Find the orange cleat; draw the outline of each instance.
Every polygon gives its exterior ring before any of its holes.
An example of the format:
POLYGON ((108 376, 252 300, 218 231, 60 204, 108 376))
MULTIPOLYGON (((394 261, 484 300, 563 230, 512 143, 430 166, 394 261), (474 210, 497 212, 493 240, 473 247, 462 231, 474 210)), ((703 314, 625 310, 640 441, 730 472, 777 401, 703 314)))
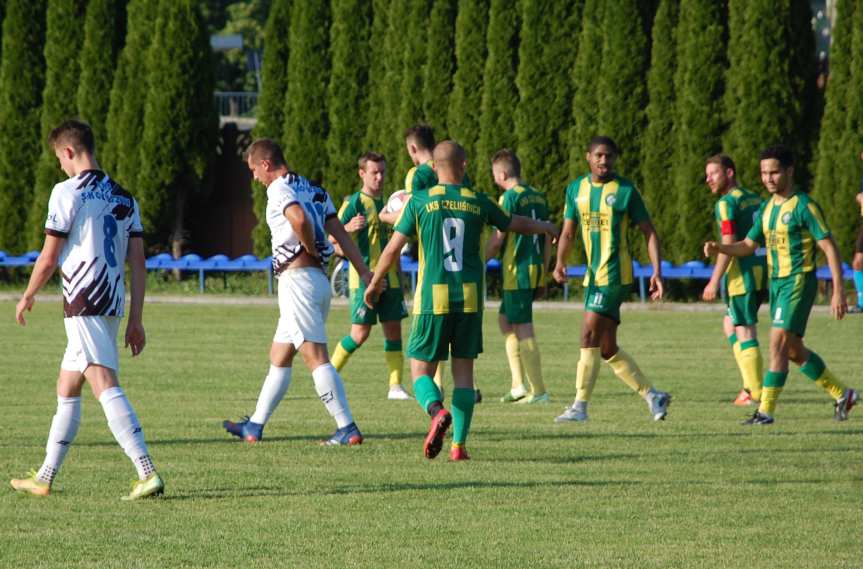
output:
POLYGON ((741 406, 749 406, 753 404, 753 400, 749 391, 745 389, 742 389, 734 401, 734 405, 741 406))
POLYGON ((445 435, 452 421, 451 414, 445 409, 440 409, 432 419, 430 427, 426 438, 424 442, 424 453, 427 458, 433 459, 441 452, 445 435))
POLYGON ((467 452, 464 446, 457 446, 453 445, 451 449, 450 454, 450 461, 459 461, 470 460, 470 457, 467 452))

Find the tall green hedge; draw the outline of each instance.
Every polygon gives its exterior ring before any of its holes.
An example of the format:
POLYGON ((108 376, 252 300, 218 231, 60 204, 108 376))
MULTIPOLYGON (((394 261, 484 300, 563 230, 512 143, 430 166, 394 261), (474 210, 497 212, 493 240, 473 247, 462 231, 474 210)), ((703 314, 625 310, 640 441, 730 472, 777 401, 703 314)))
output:
POLYGON ((371 5, 363 0, 337 0, 332 3, 333 19, 330 35, 330 54, 332 66, 328 89, 328 109, 330 129, 326 143, 328 156, 325 184, 336 204, 341 198, 356 190, 359 182, 357 175, 357 158, 364 150, 360 145, 369 119, 367 93, 363 86, 367 83, 369 68, 369 38, 371 22, 371 5))
MULTIPOLYGON (((389 18, 388 9, 390 0, 373 0, 372 5, 373 14, 372 19, 369 51, 370 57, 369 82, 367 86, 369 111, 375 116, 367 121, 363 147, 386 153, 384 145, 385 120, 386 76, 386 42, 389 18)), ((387 155, 392 167, 396 162, 396 157, 387 155)), ((396 174, 391 166, 390 179, 396 174)))
MULTIPOLYGON (((396 110, 400 108, 402 95, 401 88, 405 54, 407 48, 408 36, 406 30, 413 32, 415 26, 407 26, 410 0, 391 0, 387 9, 386 21, 387 25, 386 32, 383 37, 383 73, 376 76, 381 81, 379 105, 376 118, 377 126, 374 131, 377 138, 374 142, 376 148, 388 158, 391 168, 387 178, 386 185, 390 190, 401 189, 406 172, 400 169, 398 165, 402 163, 405 150, 404 140, 402 134, 409 125, 404 125, 399 122, 399 114, 396 110)), ((375 41, 382 41, 378 36, 375 41)), ((386 2, 381 3, 386 6, 386 2)))
POLYGON ((330 15, 328 3, 315 0, 294 0, 292 9, 290 35, 290 51, 288 63, 288 81, 285 105, 285 123, 283 129, 283 137, 287 160, 290 167, 312 180, 322 180, 326 166, 326 141, 328 130, 327 103, 327 78, 329 74, 329 33, 330 15))
POLYGON ((599 106, 599 97, 596 86, 598 70, 602 69, 603 24, 605 4, 603 0, 585 0, 583 17, 576 47, 577 53, 571 76, 573 86, 572 105, 572 124, 569 141, 569 173, 571 178, 579 176, 587 170, 584 155, 589 139, 598 134, 598 121, 597 110, 599 106))
POLYGON ((26 244, 25 225, 32 200, 32 190, 35 179, 32 166, 42 149, 42 140, 40 128, 40 110, 45 78, 45 65, 44 54, 46 2, 37 0, 7 0, 2 37, 2 61, 0 65, 0 212, 0 249, 9 252, 22 252, 26 244))
POLYGON ((724 45, 725 33, 723 7, 713 0, 681 0, 677 32, 677 69, 675 75, 676 107, 676 148, 674 164, 674 215, 677 220, 675 235, 663 236, 666 244, 666 256, 678 262, 702 258, 702 243, 713 235, 712 214, 713 200, 704 182, 705 159, 720 150, 722 130, 721 107, 725 53, 717 47, 724 45))
POLYGON ((448 137, 447 115, 455 65, 455 22, 458 0, 435 0, 432 5, 428 25, 428 34, 425 63, 423 71, 423 88, 421 93, 413 96, 421 97, 425 121, 434 126, 437 136, 443 139, 448 137))
POLYGON ((145 230, 151 237, 150 242, 164 246, 169 243, 175 255, 180 254, 187 235, 185 225, 186 206, 193 192, 198 191, 214 151, 218 121, 212 96, 214 87, 213 56, 209 46, 209 34, 196 0, 161 0, 147 62, 149 87, 146 94, 143 139, 140 145, 141 169, 136 194, 139 200, 145 230))
MULTIPOLYGON (((398 106, 392 107, 392 111, 397 113, 397 122, 402 130, 408 126, 424 119, 423 103, 424 75, 428 45, 428 33, 425 26, 412 26, 412 32, 406 36, 402 63, 400 92, 401 96, 398 106)), ((427 0, 413 0, 409 5, 407 17, 407 22, 424 22, 428 20, 430 7, 427 0)), ((394 171, 393 183, 399 178, 398 172, 404 172, 412 166, 410 159, 406 152, 402 151, 392 157, 388 157, 389 163, 394 171)))
POLYGON ((818 66, 816 43, 816 36, 811 24, 812 20, 812 12, 809 0, 790 0, 788 28, 789 46, 789 63, 792 94, 799 107, 794 127, 791 143, 797 156, 796 180, 803 187, 811 189, 813 180, 812 159, 817 141, 819 122, 823 108, 823 97, 817 86, 818 66))

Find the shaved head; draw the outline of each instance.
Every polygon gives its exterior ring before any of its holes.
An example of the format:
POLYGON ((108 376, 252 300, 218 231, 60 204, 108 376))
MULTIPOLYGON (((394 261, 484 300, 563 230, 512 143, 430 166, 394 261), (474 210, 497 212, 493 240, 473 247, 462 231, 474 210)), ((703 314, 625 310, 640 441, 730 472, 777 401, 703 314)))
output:
POLYGON ((433 154, 434 168, 441 183, 461 184, 465 173, 466 159, 466 153, 463 147, 454 141, 447 140, 439 143, 435 146, 433 154))

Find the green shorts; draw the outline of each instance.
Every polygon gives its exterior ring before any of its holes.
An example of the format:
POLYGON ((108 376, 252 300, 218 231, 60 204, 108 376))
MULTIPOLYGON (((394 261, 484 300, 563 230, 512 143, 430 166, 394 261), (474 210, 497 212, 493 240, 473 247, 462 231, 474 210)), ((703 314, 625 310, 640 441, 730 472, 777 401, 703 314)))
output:
POLYGON ((434 361, 447 360, 450 352, 454 358, 476 359, 483 350, 482 339, 482 312, 477 313, 458 313, 438 315, 426 314, 415 315, 412 322, 410 336, 406 353, 409 358, 425 361, 434 361))
POLYGON ((757 312, 766 299, 767 295, 767 291, 762 289, 739 295, 731 296, 727 296, 728 315, 731 319, 734 326, 752 326, 757 324, 758 320, 757 312))
POLYGON ((611 286, 599 286, 589 285, 586 292, 585 299, 585 311, 592 312, 600 314, 620 323, 620 308, 621 304, 630 298, 632 289, 630 285, 611 286))
POLYGON ((772 327, 786 330, 803 337, 811 310, 817 295, 817 280, 814 270, 782 278, 770 278, 770 308, 772 319, 772 327))
POLYGON ((499 313, 505 315, 507 320, 511 324, 532 323, 532 306, 534 299, 535 289, 528 289, 526 290, 519 290, 503 291, 499 313))
POLYGON ((364 304, 365 287, 360 288, 351 290, 351 323, 361 325, 373 325, 380 321, 396 321, 408 317, 402 289, 388 288, 381 294, 375 307, 370 308, 364 304))

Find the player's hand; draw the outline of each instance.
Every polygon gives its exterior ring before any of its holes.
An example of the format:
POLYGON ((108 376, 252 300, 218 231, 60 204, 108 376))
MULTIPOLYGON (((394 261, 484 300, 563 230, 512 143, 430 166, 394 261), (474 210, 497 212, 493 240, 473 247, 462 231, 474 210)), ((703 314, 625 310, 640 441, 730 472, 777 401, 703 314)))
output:
POLYGON ((369 284, 370 284, 373 277, 374 273, 370 271, 368 271, 359 276, 361 279, 366 286, 367 288, 369 284))
POLYGON ((847 313, 848 308, 847 301, 844 295, 843 291, 834 291, 831 300, 831 313, 834 318, 838 320, 842 320, 847 313))
POLYGON ((649 289, 650 296, 652 300, 662 300, 664 293, 664 285, 662 279, 660 275, 655 274, 650 278, 649 289))
POLYGON ((379 292, 376 287, 370 285, 366 287, 364 295, 364 303, 368 308, 373 308, 377 302, 379 296, 379 292))
POLYGON ((22 297, 16 306, 16 320, 20 326, 26 326, 26 321, 24 317, 24 311, 31 311, 32 307, 35 302, 35 297, 29 296, 22 296, 22 297))
POLYGON ((130 347, 133 357, 139 355, 143 350, 146 343, 145 331, 141 322, 129 320, 125 335, 125 347, 130 347))
POLYGON ((719 249, 718 244, 714 241, 708 241, 704 243, 703 251, 705 257, 710 257, 714 256, 719 253, 719 249))
POLYGON ((566 267, 561 264, 557 264, 553 270, 552 275, 555 281, 561 284, 565 284, 567 279, 566 272, 566 267))
POLYGON ((550 222, 546 222, 545 233, 552 237, 555 242, 559 238, 560 232, 560 228, 556 225, 550 222))
POLYGON ((702 296, 703 300, 708 301, 713 301, 717 298, 718 288, 719 288, 716 282, 711 279, 705 287, 703 291, 702 296))
POLYGON ((352 218, 345 226, 345 230, 350 233, 355 232, 364 228, 367 224, 365 216, 360 213, 352 218))

